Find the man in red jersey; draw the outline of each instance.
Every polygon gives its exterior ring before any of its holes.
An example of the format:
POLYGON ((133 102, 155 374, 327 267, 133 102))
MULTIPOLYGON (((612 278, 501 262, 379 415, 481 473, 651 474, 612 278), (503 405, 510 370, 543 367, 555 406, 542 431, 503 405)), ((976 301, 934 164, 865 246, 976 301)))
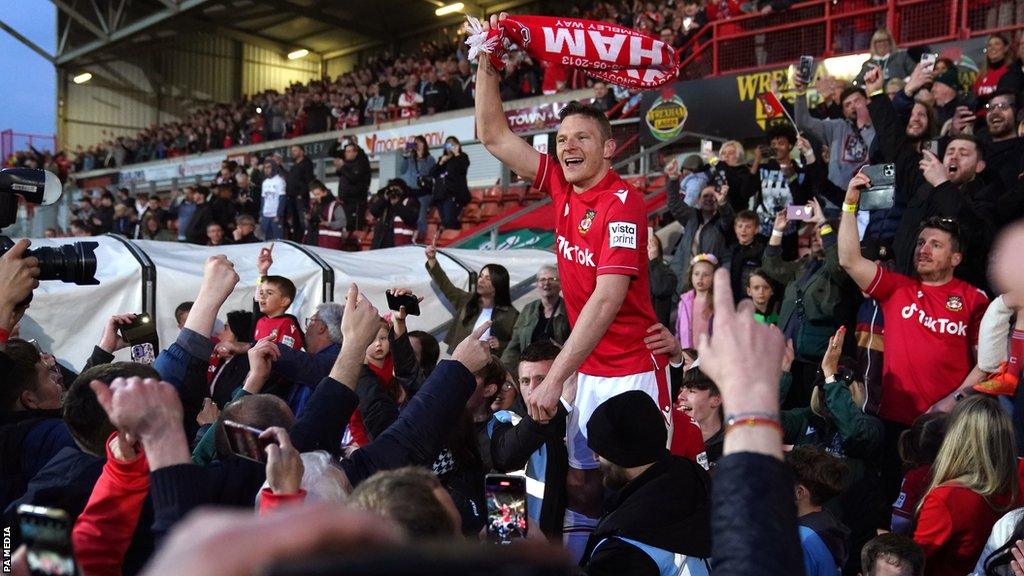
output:
MULTIPOLYGON (((649 327, 657 323, 649 295, 646 210, 642 196, 610 169, 616 147, 606 115, 588 106, 572 102, 560 112, 561 123, 556 137, 556 156, 542 155, 509 129, 499 94, 500 75, 483 55, 478 61, 475 105, 477 136, 490 153, 524 178, 533 180, 535 188, 550 193, 555 209, 556 254, 566 307, 573 330, 543 381, 536 385, 528 402, 529 415, 540 423, 553 418, 566 380, 578 372, 578 386, 574 409, 568 421, 567 440, 570 469, 568 480, 567 542, 571 550, 582 553, 582 544, 601 512, 602 492, 598 461, 587 445, 586 426, 593 411, 606 399, 630 390, 641 390, 650 395, 662 410, 667 426, 671 424, 671 406, 665 374, 666 358, 653 356, 643 343, 649 327)), ((490 17, 494 27, 505 14, 490 17)))
MULTIPOLYGON (((885 318, 885 338, 880 415, 886 426, 886 463, 900 462, 895 448, 900 433, 909 427, 918 416, 929 411, 947 412, 985 376, 976 365, 976 351, 980 323, 988 304, 988 298, 980 289, 954 277, 954 270, 963 260, 960 227, 954 219, 932 217, 921 223, 914 255, 916 279, 889 271, 862 256, 857 233, 856 212, 861 190, 871 184, 869 178, 860 172, 851 180, 846 194, 838 240, 840 263, 862 291, 879 301, 885 318)), ((899 470, 883 470, 886 493, 893 496, 898 492, 899 470)))

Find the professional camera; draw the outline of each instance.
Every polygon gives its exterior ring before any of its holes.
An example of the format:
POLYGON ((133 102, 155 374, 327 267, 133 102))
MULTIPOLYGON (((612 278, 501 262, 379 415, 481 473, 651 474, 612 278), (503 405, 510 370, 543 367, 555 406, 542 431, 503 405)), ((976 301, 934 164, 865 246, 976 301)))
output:
MULTIPOLYGON (((0 170, 0 230, 16 221, 19 196, 27 202, 39 205, 51 205, 59 199, 62 193, 62 186, 58 178, 52 173, 39 169, 12 168, 0 170)), ((54 248, 45 247, 27 251, 27 255, 37 257, 40 265, 40 273, 39 280, 58 280, 79 285, 93 285, 100 284, 95 278, 97 262, 94 252, 98 245, 96 242, 75 242, 54 248)), ((6 236, 0 235, 0 257, 14 246, 14 242, 6 236)))

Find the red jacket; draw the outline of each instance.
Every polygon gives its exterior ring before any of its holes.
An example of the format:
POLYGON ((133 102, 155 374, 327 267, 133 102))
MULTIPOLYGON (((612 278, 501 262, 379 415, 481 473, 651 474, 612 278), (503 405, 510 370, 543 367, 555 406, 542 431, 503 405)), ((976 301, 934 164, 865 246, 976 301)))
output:
POLYGON ((689 459, 700 464, 706 471, 709 466, 701 430, 698 424, 685 412, 674 408, 671 410, 673 421, 672 437, 670 451, 674 455, 689 459))
MULTIPOLYGON (((914 540, 923 549, 926 559, 925 576, 962 576, 972 571, 996 521, 1009 510, 1021 506, 1022 499, 1019 493, 1016 501, 1011 501, 1009 494, 992 497, 991 504, 972 490, 954 485, 944 485, 934 489, 926 495, 918 517, 914 540)), ((1018 476, 1024 471, 1023 461, 1018 461, 1018 476)))
POLYGON ((121 576, 123 561, 139 519, 149 487, 149 476, 148 463, 140 447, 135 459, 125 462, 114 459, 109 446, 113 436, 108 440, 106 452, 107 460, 85 508, 77 520, 72 532, 72 540, 75 556, 84 573, 90 576, 121 576))
POLYGON ((301 503, 305 500, 307 493, 305 489, 300 489, 298 493, 292 494, 275 494, 269 488, 265 488, 260 491, 259 506, 259 516, 265 516, 279 508, 301 503))

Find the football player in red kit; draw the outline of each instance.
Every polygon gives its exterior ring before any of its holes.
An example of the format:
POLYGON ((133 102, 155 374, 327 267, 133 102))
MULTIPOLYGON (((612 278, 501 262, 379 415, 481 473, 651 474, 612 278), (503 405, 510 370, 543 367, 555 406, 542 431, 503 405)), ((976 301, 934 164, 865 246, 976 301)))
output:
MULTIPOLYGON (((648 328, 657 323, 649 294, 646 209, 643 196, 610 168, 616 145, 607 116, 596 109, 573 101, 561 111, 554 155, 542 155, 509 128, 502 106, 499 88, 500 76, 485 55, 478 60, 475 106, 477 136, 491 154, 525 179, 532 179, 534 187, 551 195, 555 210, 556 253, 564 298, 571 326, 586 328, 573 330, 543 382, 535 385, 527 405, 530 416, 539 423, 553 418, 566 380, 578 373, 576 398, 566 432, 570 468, 568 480, 567 546, 580 554, 588 532, 600 517, 603 492, 598 462, 587 444, 586 429, 591 413, 608 398, 630 390, 644 390, 661 409, 668 427, 672 422, 671 400, 667 382, 667 358, 651 354, 644 342, 648 328)), ((491 26, 507 15, 491 15, 491 26)))

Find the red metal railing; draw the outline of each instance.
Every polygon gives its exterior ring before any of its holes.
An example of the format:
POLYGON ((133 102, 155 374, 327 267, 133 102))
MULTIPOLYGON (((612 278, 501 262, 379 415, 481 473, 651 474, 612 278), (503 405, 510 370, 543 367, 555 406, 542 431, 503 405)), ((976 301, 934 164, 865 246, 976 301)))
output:
POLYGON ((892 0, 876 5, 875 0, 810 0, 796 4, 788 10, 767 15, 749 14, 727 19, 720 19, 706 25, 704 30, 678 50, 682 61, 680 79, 695 79, 712 75, 752 71, 794 62, 802 55, 808 54, 823 57, 866 52, 875 29, 885 27, 892 33, 898 46, 902 48, 981 36, 996 32, 1007 32, 1024 28, 1024 8, 1017 10, 1015 2, 983 0, 892 0))
POLYGON ((17 152, 29 150, 33 148, 43 152, 48 152, 53 153, 56 149, 56 139, 55 135, 30 134, 26 133, 17 133, 10 129, 0 131, 0 166, 6 165, 11 156, 17 152))

